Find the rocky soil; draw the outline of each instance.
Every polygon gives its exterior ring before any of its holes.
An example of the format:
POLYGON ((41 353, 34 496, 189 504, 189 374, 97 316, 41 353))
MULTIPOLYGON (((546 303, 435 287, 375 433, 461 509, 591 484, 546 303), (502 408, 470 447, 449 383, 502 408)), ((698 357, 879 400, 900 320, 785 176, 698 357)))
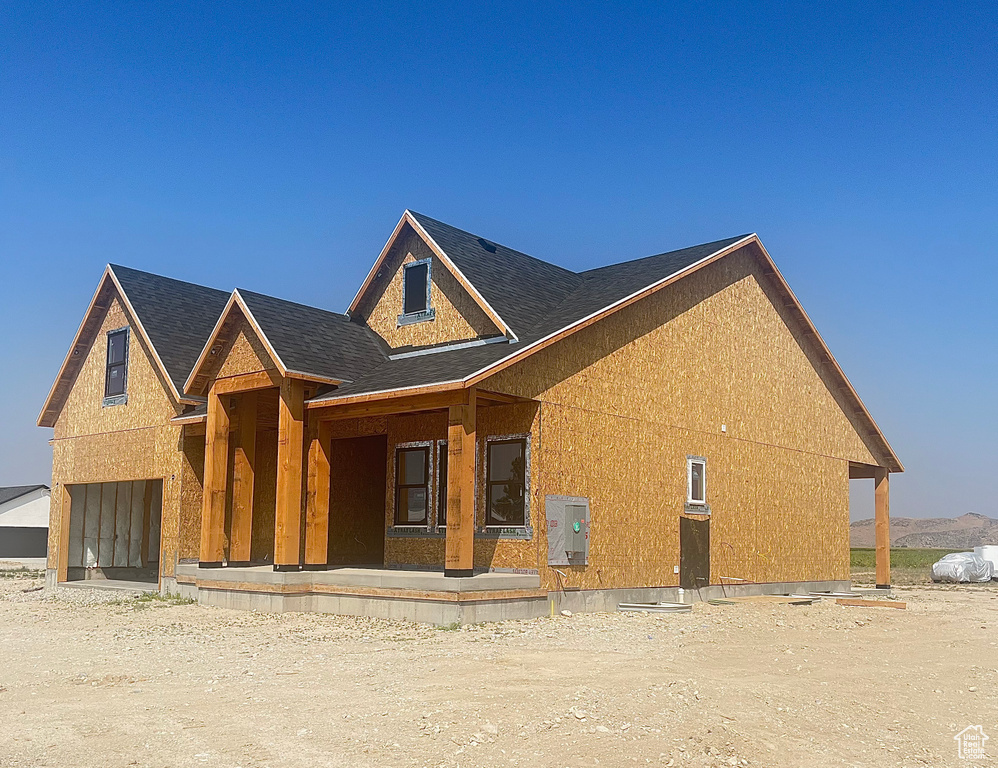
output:
POLYGON ((589 614, 445 630, 396 622, 318 615, 244 613, 88 590, 33 591, 42 581, 25 576, 0 580, 0 766, 243 766, 599 766, 960 766, 953 736, 969 724, 981 724, 998 746, 998 592, 993 586, 899 589, 910 609, 845 608, 828 601, 805 607, 762 605, 695 606, 691 614, 589 614))

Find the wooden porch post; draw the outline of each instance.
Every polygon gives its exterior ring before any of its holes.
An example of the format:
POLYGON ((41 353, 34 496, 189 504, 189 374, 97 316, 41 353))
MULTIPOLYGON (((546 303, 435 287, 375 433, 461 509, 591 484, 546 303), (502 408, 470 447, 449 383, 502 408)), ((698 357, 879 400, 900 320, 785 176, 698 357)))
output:
POLYGON ((236 431, 233 470, 232 509, 229 561, 229 566, 244 566, 250 563, 251 555, 254 483, 255 475, 255 444, 256 440, 258 391, 249 391, 238 394, 237 407, 238 426, 236 431))
POLYGON ((285 379, 281 382, 279 401, 276 509, 275 522, 274 570, 281 571, 299 570, 302 511, 302 483, 304 428, 304 383, 301 379, 285 379))
MULTIPOLYGON (((70 523, 72 511, 72 501, 69 489, 63 482, 59 490, 61 501, 60 523, 57 566, 57 581, 61 583, 68 580, 68 563, 70 540, 70 523)), ((53 495, 50 499, 51 508, 51 499, 57 497, 53 495)), ((77 513, 83 513, 82 509, 77 513)))
POLYGON ((472 576, 474 563, 476 423, 476 405, 477 391, 475 387, 470 387, 467 392, 467 403, 449 406, 448 447, 448 471, 445 576, 452 577, 472 576))
POLYGON ((227 406, 227 397, 218 396, 214 384, 208 394, 201 536, 200 567, 221 567, 224 555, 224 535, 229 426, 230 422, 227 406))
POLYGON ((329 530, 330 480, 330 457, 331 429, 329 421, 320 421, 310 425, 310 443, 308 457, 308 467, 306 509, 305 555, 305 570, 321 570, 326 568, 329 530))
POLYGON ((878 588, 890 588, 891 579, 890 574, 890 543, 889 520, 889 473, 886 468, 878 467, 874 470, 875 488, 875 534, 876 556, 876 584, 878 588))

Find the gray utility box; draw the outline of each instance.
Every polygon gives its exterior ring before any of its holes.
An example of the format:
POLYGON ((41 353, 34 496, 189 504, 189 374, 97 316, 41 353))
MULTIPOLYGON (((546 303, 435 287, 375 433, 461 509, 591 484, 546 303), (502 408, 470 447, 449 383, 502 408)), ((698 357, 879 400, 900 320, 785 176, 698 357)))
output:
POLYGON ((562 565, 583 565, 588 564, 590 507, 588 498, 552 495, 548 495, 544 498, 548 532, 548 564, 553 566, 562 565))

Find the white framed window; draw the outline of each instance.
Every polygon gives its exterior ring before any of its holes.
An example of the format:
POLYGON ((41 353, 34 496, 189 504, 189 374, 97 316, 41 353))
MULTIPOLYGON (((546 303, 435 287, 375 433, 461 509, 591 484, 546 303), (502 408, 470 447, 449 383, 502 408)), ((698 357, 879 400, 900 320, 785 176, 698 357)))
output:
POLYGON ((687 456, 687 504, 691 505, 706 506, 706 458, 698 456, 687 456))

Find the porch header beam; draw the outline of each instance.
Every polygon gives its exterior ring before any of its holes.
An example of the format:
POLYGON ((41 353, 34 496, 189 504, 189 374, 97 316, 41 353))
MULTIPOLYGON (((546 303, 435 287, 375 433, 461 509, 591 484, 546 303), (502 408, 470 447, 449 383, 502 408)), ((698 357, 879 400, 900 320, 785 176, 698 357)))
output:
POLYGON ((271 369, 263 371, 216 379, 212 386, 212 390, 218 394, 231 394, 281 386, 282 378, 278 370, 271 369))

